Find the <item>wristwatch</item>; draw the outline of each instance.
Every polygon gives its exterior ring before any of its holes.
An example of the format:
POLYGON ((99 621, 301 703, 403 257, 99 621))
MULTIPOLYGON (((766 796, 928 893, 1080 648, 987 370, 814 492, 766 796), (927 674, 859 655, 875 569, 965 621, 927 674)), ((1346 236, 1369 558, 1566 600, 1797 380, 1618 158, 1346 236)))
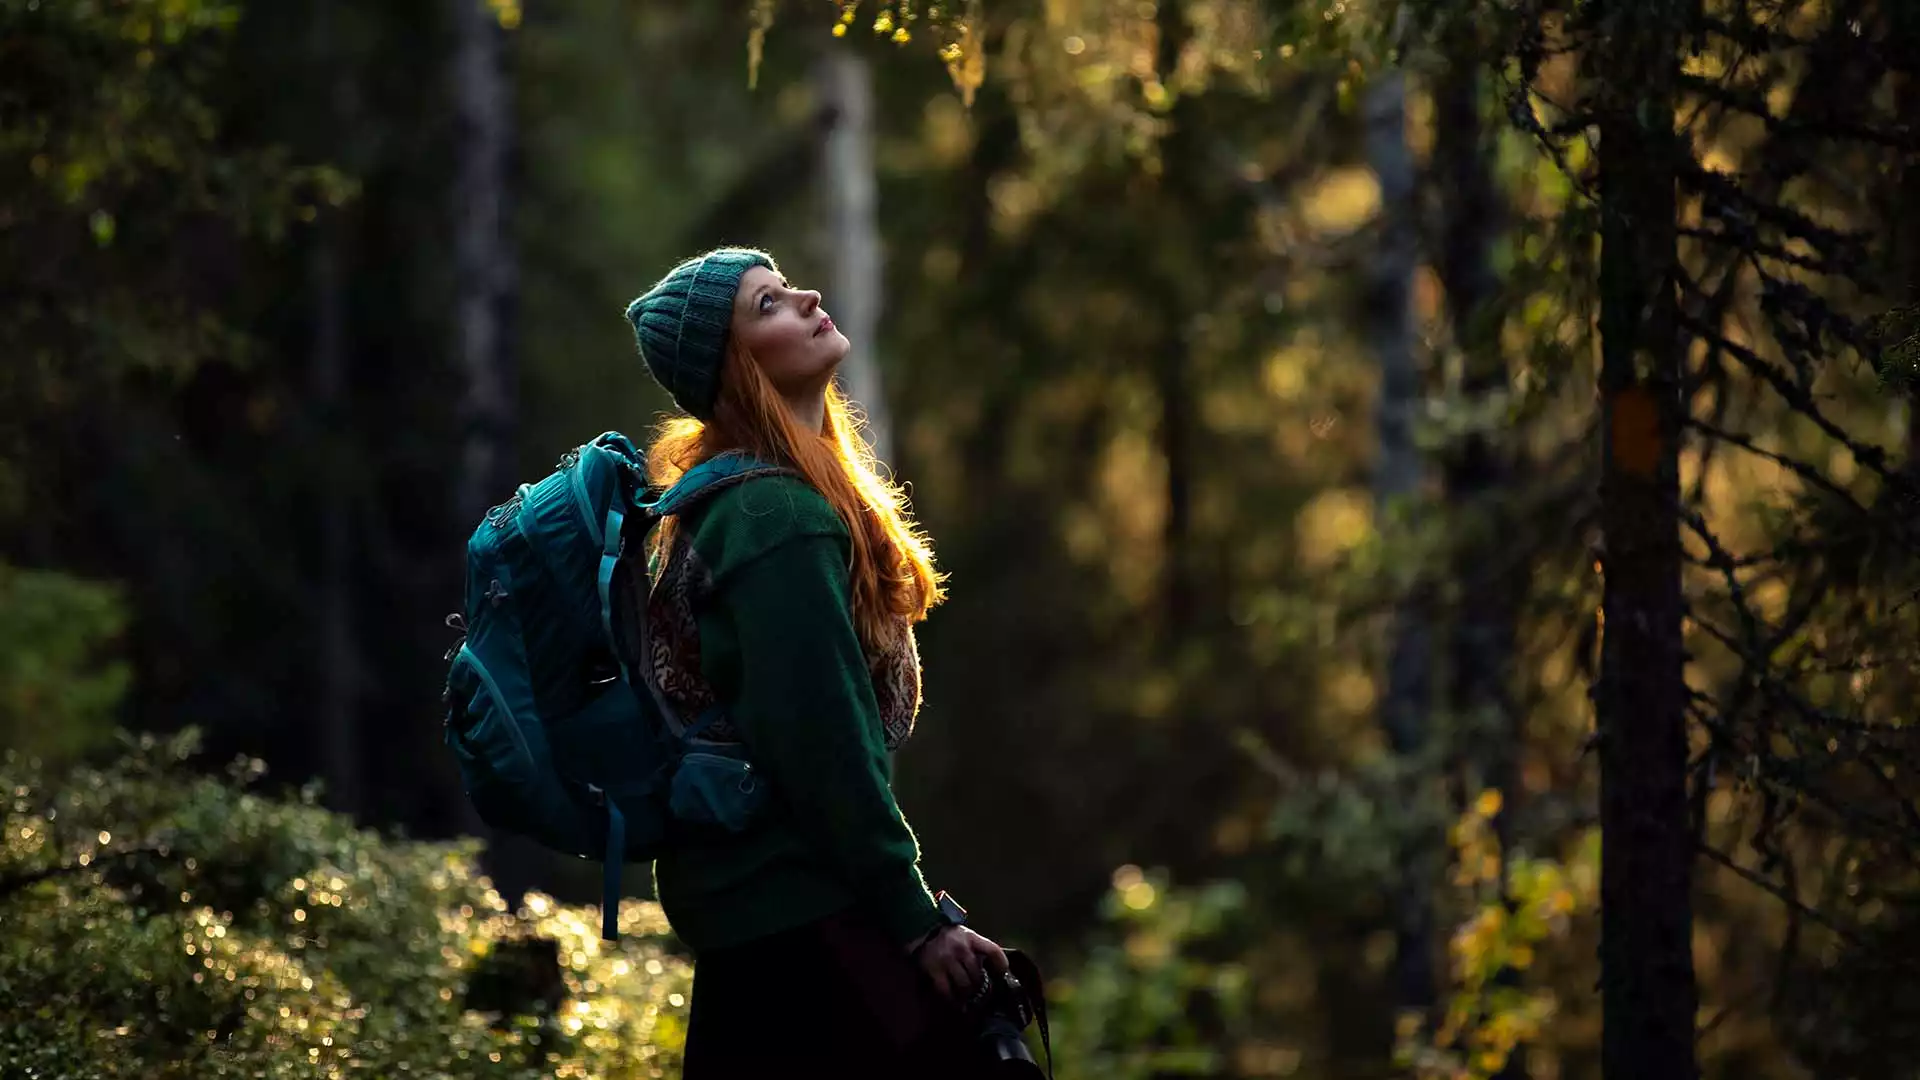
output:
POLYGON ((943 919, 946 925, 959 926, 966 924, 968 912, 944 890, 940 890, 934 897, 937 910, 943 919))
POLYGON ((937 934, 950 927, 964 925, 968 917, 968 912, 943 889, 934 896, 936 910, 941 919, 940 924, 927 931, 915 944, 911 950, 911 954, 916 957, 937 934))

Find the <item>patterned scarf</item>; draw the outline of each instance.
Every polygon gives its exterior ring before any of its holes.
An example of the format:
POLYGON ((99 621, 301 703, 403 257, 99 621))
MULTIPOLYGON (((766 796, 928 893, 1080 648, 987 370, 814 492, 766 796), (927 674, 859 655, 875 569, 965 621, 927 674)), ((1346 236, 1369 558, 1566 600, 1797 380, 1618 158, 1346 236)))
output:
MULTIPOLYGON (((712 576, 686 536, 676 535, 663 572, 657 576, 648 598, 648 639, 645 643, 646 658, 658 688, 682 718, 694 718, 714 703, 716 695, 701 673, 697 607, 712 589, 712 576)), ((911 737, 921 700, 921 672, 916 640, 909 624, 891 647, 867 658, 869 673, 878 706, 887 750, 896 750, 911 737)), ((715 721, 709 737, 722 741, 739 741, 739 732, 724 715, 715 721)))

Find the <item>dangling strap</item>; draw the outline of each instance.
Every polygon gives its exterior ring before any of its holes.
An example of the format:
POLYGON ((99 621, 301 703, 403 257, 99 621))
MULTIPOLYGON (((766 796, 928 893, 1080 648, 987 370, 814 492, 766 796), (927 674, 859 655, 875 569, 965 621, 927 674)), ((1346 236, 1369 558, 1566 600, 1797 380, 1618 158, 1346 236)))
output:
POLYGON ((612 943, 618 941, 618 920, 625 847, 625 818, 612 798, 602 795, 607 814, 607 843, 603 861, 602 939, 612 943))
MULTIPOLYGON (((625 848, 625 818, 613 799, 602 792, 601 798, 607 813, 607 840, 603 863, 602 938, 610 943, 618 940, 618 918, 625 848)), ((597 577, 603 627, 609 648, 614 652, 624 680, 631 682, 625 658, 613 635, 613 610, 612 579, 619 562, 624 514, 622 507, 623 494, 617 493, 607 512, 603 535, 603 552, 597 577)))
POLYGON ((1048 1063, 1048 1077, 1053 1078, 1053 1062, 1043 980, 1039 968, 1030 956, 1016 949, 1006 949, 1011 972, 1027 992, 1028 1000, 1033 1009, 1048 1063))

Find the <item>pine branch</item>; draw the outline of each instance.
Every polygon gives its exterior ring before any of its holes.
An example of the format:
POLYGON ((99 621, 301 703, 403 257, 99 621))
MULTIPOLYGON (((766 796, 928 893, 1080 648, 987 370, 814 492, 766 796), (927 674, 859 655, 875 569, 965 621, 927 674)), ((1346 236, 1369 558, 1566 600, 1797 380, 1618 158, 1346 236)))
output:
MULTIPOLYGON (((1791 910, 1829 930, 1854 947, 1865 948, 1864 942, 1829 916, 1815 909, 1787 893, 1773 881, 1737 863, 1728 855, 1711 845, 1701 844, 1697 848, 1698 852, 1779 900, 1791 910)), ((1902 959, 1904 965, 1920 967, 1920 963, 1902 959)))
POLYGON ((1746 190, 1735 177, 1706 168, 1701 162, 1688 154, 1676 169, 1684 189, 1702 196, 1702 215, 1716 218, 1737 235, 1745 235, 1756 223, 1771 225, 1789 236, 1802 239, 1834 260, 1862 261, 1872 237, 1868 232, 1847 232, 1821 225, 1808 216, 1786 206, 1756 197, 1746 190))
POLYGON ((1733 249, 1745 254, 1774 259, 1812 272, 1838 276, 1845 273, 1834 268, 1830 260, 1819 259, 1789 251, 1784 247, 1759 240, 1748 231, 1738 231, 1728 228, 1713 230, 1695 227, 1681 227, 1676 230, 1680 236, 1691 238, 1719 247, 1733 249))
POLYGON ((1747 437, 1692 418, 1683 418, 1683 425, 1711 438, 1730 444, 1788 470, 1842 502, 1848 508, 1863 518, 1870 516, 1869 510, 1849 493, 1812 466, 1793 458, 1762 448, 1747 437))
POLYGON ((1836 310, 1826 299, 1803 282, 1770 274, 1754 257, 1748 257, 1748 264, 1752 266, 1761 286, 1760 307, 1775 329, 1776 337, 1782 345, 1799 350, 1800 355, 1825 357, 1828 352, 1821 337, 1829 335, 1845 346, 1864 356, 1874 351, 1870 332, 1852 319, 1836 310), (1792 326, 1780 321, 1787 316, 1797 318, 1800 325, 1792 326))
POLYGON ((1681 88, 1721 106, 1761 119, 1770 135, 1819 141, 1843 140, 1907 151, 1920 150, 1920 141, 1909 124, 1901 123, 1878 127, 1830 116, 1805 121, 1776 115, 1769 108, 1764 92, 1713 81, 1700 76, 1682 73, 1680 77, 1681 88))
POLYGON ((1760 624, 1748 599, 1744 583, 1739 580, 1735 560, 1708 524, 1703 514, 1691 506, 1683 506, 1680 511, 1681 520, 1707 546, 1709 555, 1706 565, 1720 572, 1735 606, 1744 632, 1750 641, 1757 643, 1761 640, 1760 624))
POLYGON ((1680 325, 1701 339, 1714 341, 1746 369, 1773 387, 1790 406, 1812 421, 1824 432, 1849 450, 1860 465, 1877 473, 1891 485, 1905 490, 1909 485, 1899 472, 1889 466, 1884 449, 1863 444, 1852 438, 1819 408, 1809 391, 1797 384, 1776 366, 1752 350, 1726 339, 1714 328, 1683 312, 1676 318, 1680 325))
MULTIPOLYGON (((1733 635, 1710 620, 1695 618, 1694 624, 1746 663, 1742 678, 1772 704, 1784 707, 1803 721, 1800 727, 1778 726, 1756 730, 1744 744, 1735 737, 1739 730, 1730 723, 1734 714, 1722 707, 1715 718, 1701 720, 1710 734, 1718 732, 1740 754, 1741 748, 1765 769, 1756 778, 1817 805, 1859 832, 1874 832, 1893 844, 1910 862, 1920 858, 1914 847, 1920 836, 1920 816, 1909 801, 1896 799, 1905 821, 1897 821, 1859 808, 1857 799, 1842 802, 1812 783, 1804 767, 1819 756, 1802 742, 1802 733, 1812 733, 1824 751, 1825 742, 1843 735, 1869 737, 1883 733, 1878 729, 1828 712, 1792 694, 1778 678, 1769 677, 1766 654, 1735 640, 1733 635), (1769 737, 1784 737, 1794 744, 1793 760, 1774 754, 1766 743, 1769 737)), ((1781 824, 1778 807, 1768 811, 1755 843, 1781 824)), ((1765 850, 1778 854, 1770 842, 1765 850)))

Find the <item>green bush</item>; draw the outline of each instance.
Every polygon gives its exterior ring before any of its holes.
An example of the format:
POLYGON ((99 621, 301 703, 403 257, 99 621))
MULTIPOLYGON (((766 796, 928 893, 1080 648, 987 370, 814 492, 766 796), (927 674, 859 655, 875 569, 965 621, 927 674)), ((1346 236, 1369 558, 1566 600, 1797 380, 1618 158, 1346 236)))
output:
MULTIPOLYGON (((242 758, 218 776, 193 767, 199 742, 193 731, 170 739, 123 736, 124 751, 108 765, 55 771, 14 750, 0 762, 0 1039, 0 1078, 182 1078, 677 1078, 693 972, 655 903, 624 903, 618 945, 599 941, 597 910, 562 906, 537 893, 513 914, 475 868, 478 840, 428 844, 382 837, 318 806, 313 787, 282 797, 262 790, 263 764, 242 758)), ((1246 971, 1216 955, 1245 903, 1235 883, 1174 891, 1160 872, 1120 869, 1083 966, 1049 985, 1061 1076, 1112 1079, 1230 1072, 1233 1050, 1246 1036, 1246 971)))
POLYGON ((629 901, 621 910, 622 941, 612 946, 598 940, 596 911, 562 907, 536 893, 514 914, 474 868, 477 841, 442 844, 388 840, 316 805, 312 788, 283 799, 256 791, 264 767, 256 761, 237 761, 224 777, 203 775, 189 766, 198 743, 192 732, 170 740, 133 739, 111 765, 52 774, 36 760, 10 750, 0 768, 0 1076, 47 1078, 387 1077, 677 1077, 692 975, 656 905, 629 901))
POLYGON ((126 627, 125 605, 119 587, 47 570, 19 568, 0 560, 0 744, 59 761, 72 760, 109 739, 130 677, 126 663, 102 655, 126 627))
POLYGON ((1246 905, 1246 891, 1238 882, 1224 881, 1188 889, 1171 888, 1166 872, 1128 865, 1118 869, 1102 905, 1102 920, 1083 964, 1068 976, 1048 981, 1048 994, 1059 1077, 1063 1080, 1154 1080, 1161 1077, 1235 1075, 1237 1054, 1249 1041, 1250 976, 1243 965, 1225 957, 1246 905))

